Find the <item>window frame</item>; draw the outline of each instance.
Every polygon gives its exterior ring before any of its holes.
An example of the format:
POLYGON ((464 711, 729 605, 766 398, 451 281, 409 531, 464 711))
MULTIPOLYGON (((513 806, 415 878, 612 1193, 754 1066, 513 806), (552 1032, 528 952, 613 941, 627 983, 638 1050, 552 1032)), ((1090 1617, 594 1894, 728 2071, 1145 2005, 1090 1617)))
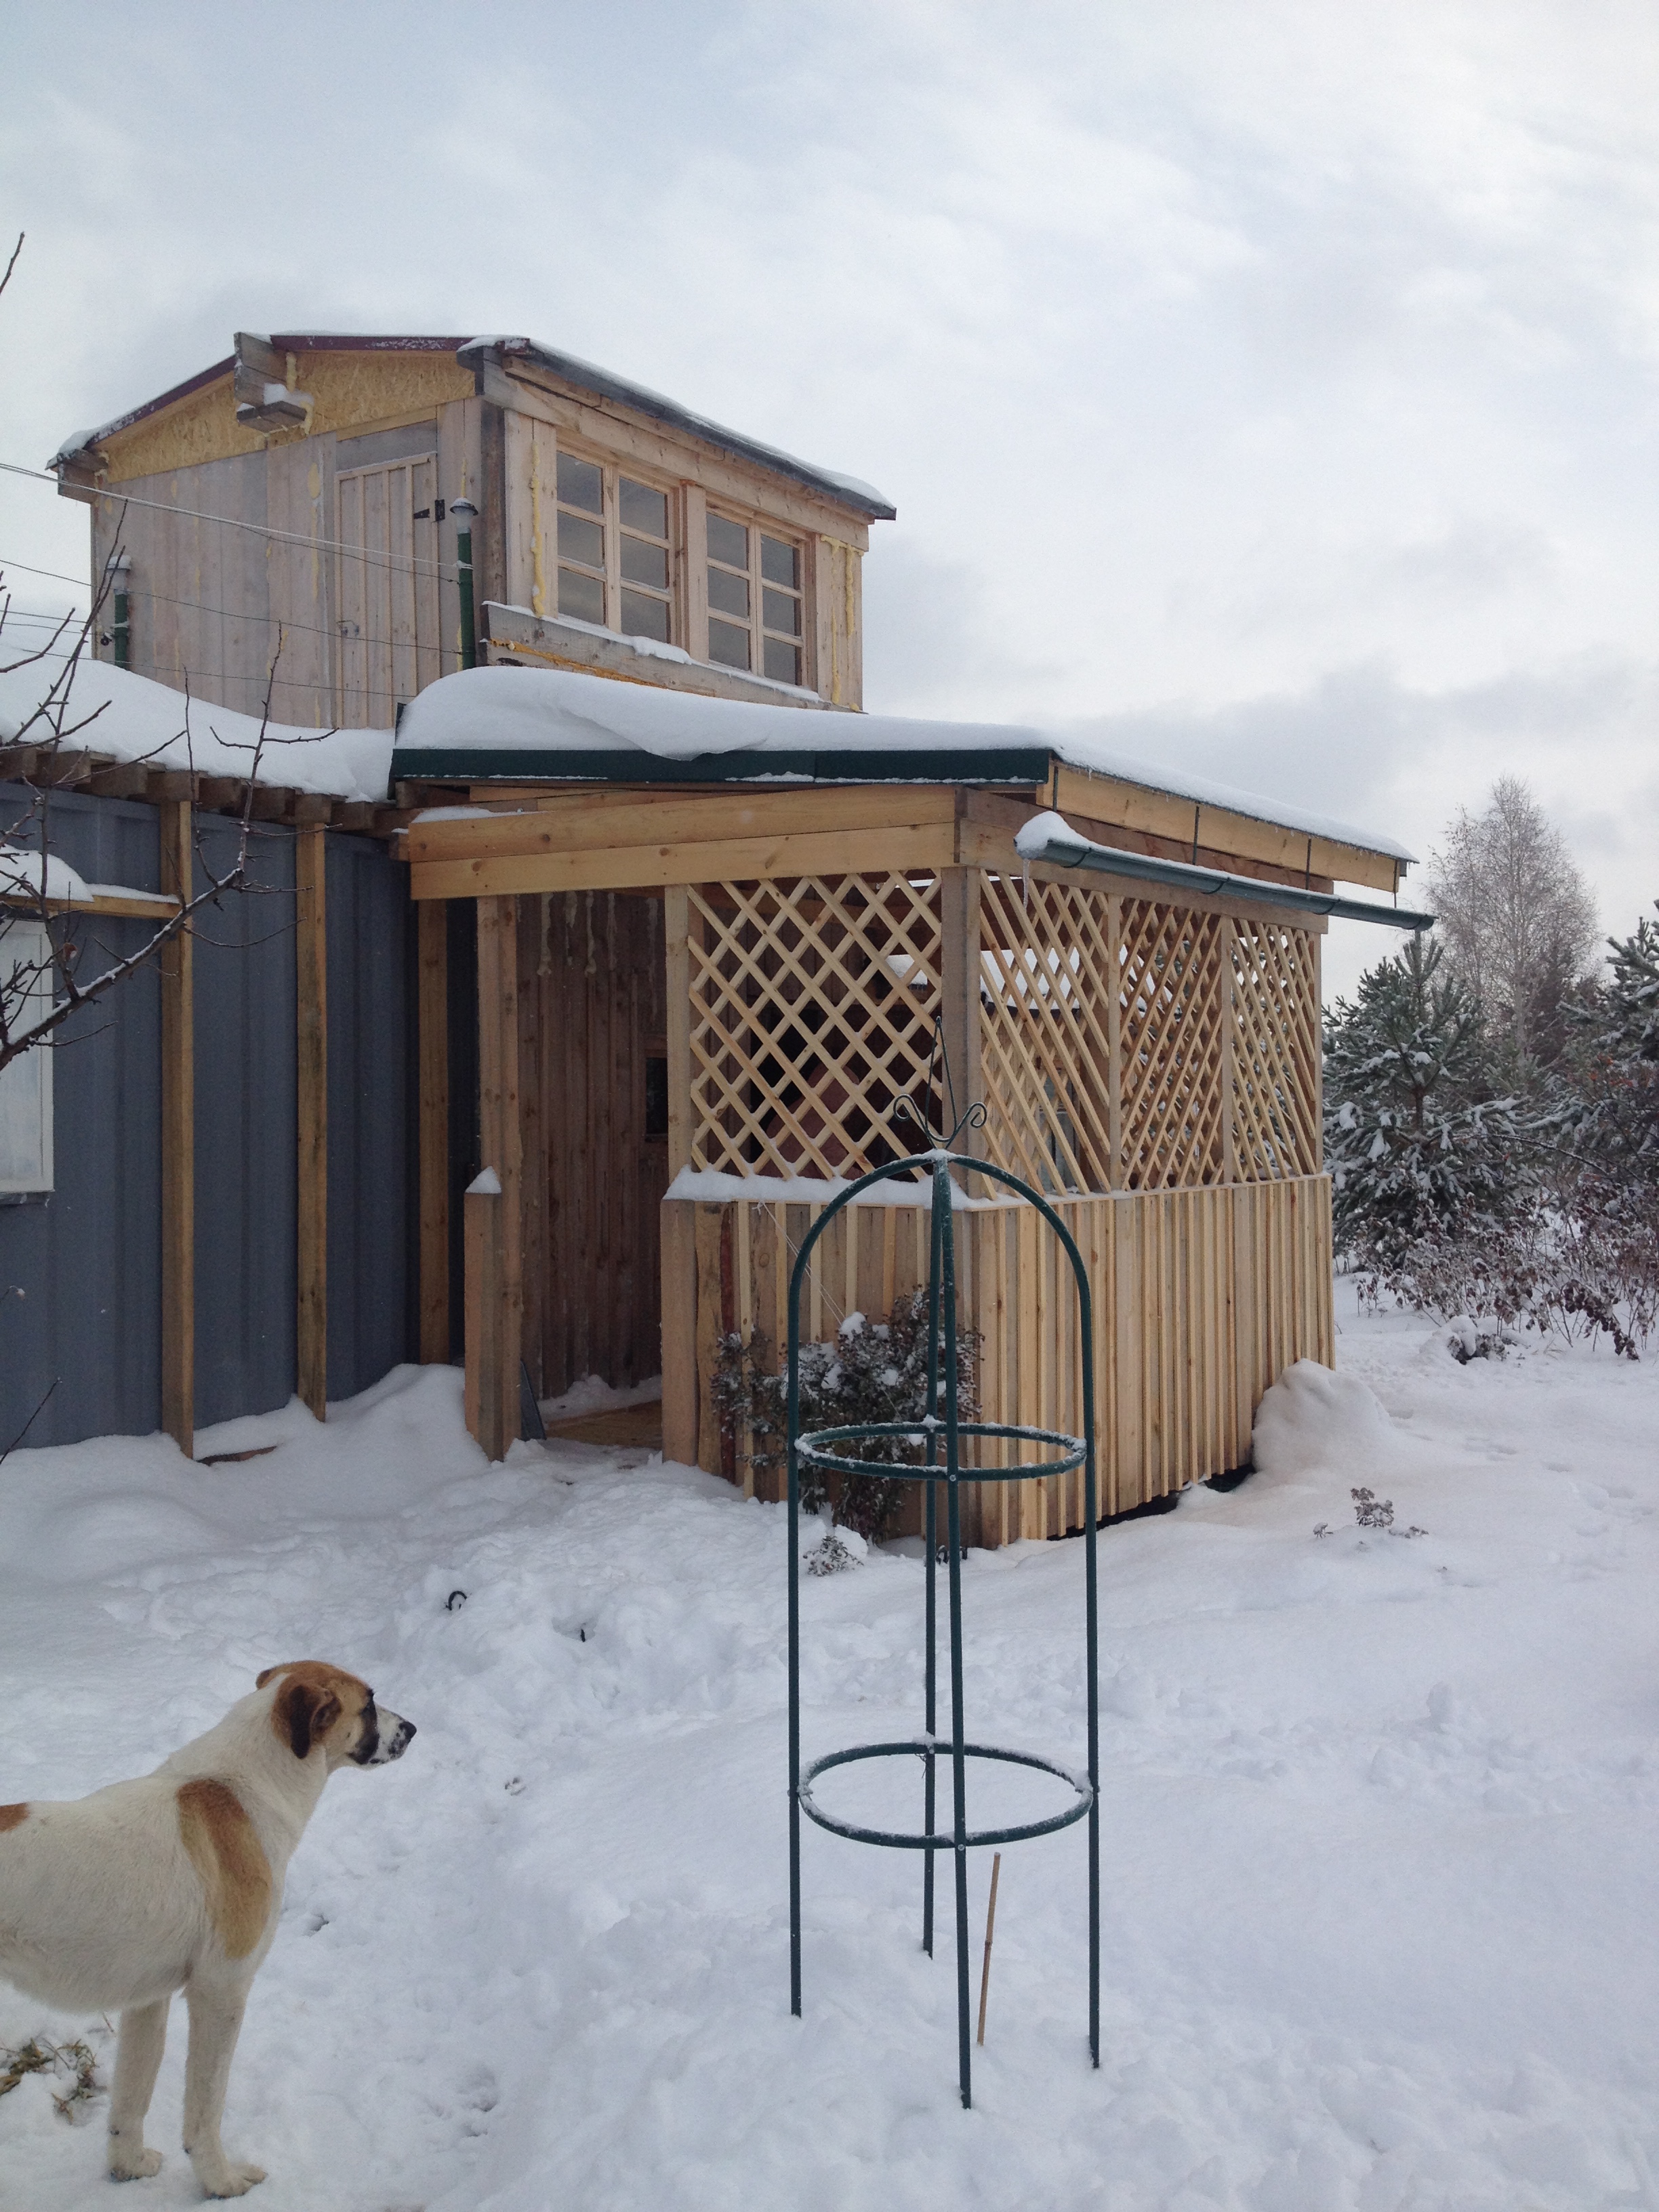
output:
POLYGON ((803 690, 811 690, 813 678, 809 610, 809 535, 753 511, 745 511, 721 501, 706 501, 702 556, 709 635, 708 658, 713 666, 803 690), (748 568, 743 571, 715 554, 708 539, 708 525, 721 520, 747 532, 748 568), (715 573, 746 577, 750 611, 746 623, 714 605, 712 587, 715 573), (714 655, 713 625, 718 623, 748 631, 750 659, 746 668, 714 655), (765 577, 763 544, 767 538, 788 548, 794 556, 797 584, 788 587, 765 577), (767 592, 792 596, 798 606, 799 629, 792 638, 768 625, 765 617, 767 592), (798 669, 793 679, 769 676, 764 665, 768 638, 794 649, 798 669))
MULTIPOLYGON (((15 1115, 25 1128, 32 1116, 35 1125, 35 1166, 15 1176, 3 1173, 4 1153, 0 1152, 0 1197, 49 1194, 55 1190, 53 1048, 49 1042, 31 1048, 0 1072, 0 1120, 15 1115)), ((39 922, 22 919, 9 919, 0 943, 0 956, 8 963, 50 963, 54 953, 49 931, 39 922)), ((46 1013, 55 1001, 54 971, 48 964, 36 976, 25 1003, 46 1013)))
POLYGON ((561 573, 564 568, 600 582, 605 619, 594 625, 621 639, 651 635, 623 627, 623 593, 628 590, 666 607, 667 637, 660 641, 684 649, 686 623, 681 580, 684 566, 683 502, 678 484, 657 481, 650 471, 562 440, 556 445, 553 494, 552 560, 554 617, 592 623, 591 617, 567 613, 563 608, 561 573), (660 540, 622 520, 622 485, 623 478, 663 498, 667 535, 660 540), (665 552, 667 582, 663 590, 624 576, 622 572, 623 539, 626 536, 660 548, 665 552), (577 507, 561 495, 557 465, 567 459, 599 471, 602 514, 577 507), (597 525, 602 532, 603 568, 564 554, 561 548, 561 518, 568 512, 573 520, 597 525))

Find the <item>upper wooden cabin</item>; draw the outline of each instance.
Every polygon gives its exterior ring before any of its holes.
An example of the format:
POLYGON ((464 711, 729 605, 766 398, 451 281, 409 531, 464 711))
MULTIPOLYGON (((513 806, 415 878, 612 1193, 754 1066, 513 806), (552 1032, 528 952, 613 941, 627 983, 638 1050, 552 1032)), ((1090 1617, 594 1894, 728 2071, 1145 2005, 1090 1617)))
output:
POLYGON ((272 714, 283 723, 392 728, 401 708, 438 677, 477 660, 596 670, 713 696, 856 708, 861 703, 861 562, 871 523, 895 512, 871 487, 781 453, 603 370, 521 337, 237 334, 234 354, 100 428, 69 440, 53 459, 62 492, 92 504, 94 576, 120 553, 121 622, 106 610, 100 653, 204 700, 258 714, 273 676, 272 714), (474 630, 464 623, 463 531, 471 537, 474 630))
MULTIPOLYGON (((447 680, 406 714, 392 757, 399 799, 418 808, 404 843, 421 920, 424 1035, 444 1033, 447 961, 477 945, 479 1154, 501 1188, 466 1196, 469 1416, 493 1453, 518 1431, 518 1354, 549 1389, 591 1367, 620 1382, 649 1371, 660 1343, 665 1450, 750 1484, 743 1438, 723 1428, 709 1389, 723 1336, 783 1341, 789 1264, 830 1184, 918 1147, 894 1111, 900 1096, 926 1102, 935 1020, 941 1020, 958 1096, 988 1108, 972 1146, 1046 1190, 1068 1217, 1092 1274, 1104 1510, 1120 1513, 1245 1460, 1255 1404, 1291 1361, 1332 1357, 1330 1195, 1321 1153, 1319 944, 1332 907, 1407 922, 1393 909, 1337 896, 1338 880, 1393 893, 1407 864, 1398 847, 1024 730, 829 715, 672 695, 581 676, 494 669, 447 680)), ((1080 1419, 1080 1357, 1070 1277, 1033 1212, 968 1189, 959 1249, 963 1319, 981 1334, 985 1417, 1074 1431, 1080 1419)), ((926 1274, 926 1192, 896 1183, 843 1214, 818 1249, 805 1327, 823 1337, 853 1310, 879 1316, 926 1274)), ((990 1487, 970 1508, 976 1541, 1064 1533, 1079 1523, 1081 1479, 990 1487)), ((432 1060, 422 1084, 424 1283, 447 1286, 445 1066, 432 1060)))

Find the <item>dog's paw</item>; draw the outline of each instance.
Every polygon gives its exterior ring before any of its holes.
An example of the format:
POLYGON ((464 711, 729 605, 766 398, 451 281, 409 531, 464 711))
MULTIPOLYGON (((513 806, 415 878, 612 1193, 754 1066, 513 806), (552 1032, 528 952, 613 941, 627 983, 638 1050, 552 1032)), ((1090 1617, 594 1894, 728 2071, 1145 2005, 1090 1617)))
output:
POLYGON ((110 2179, 118 2182, 154 2177, 160 2170, 163 2162, 162 2155, 159 2151, 145 2148, 118 2158, 112 2155, 109 2166, 110 2179))
POLYGON ((228 2162, 223 2172, 210 2183, 204 2182, 205 2191, 210 2197, 221 2199, 239 2197, 267 2178, 266 2170, 255 2165, 228 2162))

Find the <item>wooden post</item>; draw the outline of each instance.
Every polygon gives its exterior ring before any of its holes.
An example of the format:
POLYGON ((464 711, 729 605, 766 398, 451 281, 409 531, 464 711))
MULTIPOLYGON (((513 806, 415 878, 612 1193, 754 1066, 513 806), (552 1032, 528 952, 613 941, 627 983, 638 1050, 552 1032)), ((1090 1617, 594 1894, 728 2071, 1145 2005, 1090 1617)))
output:
MULTIPOLYGON (((691 1203, 669 1200, 662 1206, 660 1243, 664 1458, 688 1466, 697 1463, 698 1431, 696 1209, 691 1203)), ((667 886, 665 892, 665 1019, 668 1092, 668 1169, 671 1180, 690 1164, 691 1126, 690 1024, 689 890, 683 884, 667 886)))
POLYGON ((1236 1099, 1235 1035, 1236 1031, 1235 986, 1236 925, 1231 915, 1223 918, 1219 935, 1219 973, 1218 987, 1220 994, 1221 1031, 1220 1085, 1224 1182, 1231 1184, 1239 1181, 1239 1164, 1235 1130, 1236 1099))
POLYGON ((690 908, 688 886, 671 884, 665 889, 665 1024, 668 1092, 668 1168, 671 1180, 691 1163, 692 1115, 690 1061, 690 908))
POLYGON ((447 902, 427 900, 417 906, 417 994, 419 1235, 419 1354, 422 1363, 447 1364, 451 1355, 448 1122, 447 902))
MULTIPOLYGON (((980 976, 981 973, 981 872, 977 866, 951 866, 940 871, 941 977, 944 1035, 958 1114, 981 1097, 980 976)), ((983 1130, 964 1132, 961 1148, 983 1157, 987 1147, 983 1130)), ((947 1122, 951 1111, 948 1096, 941 1103, 947 1122)))
POLYGON ((1313 1111, 1315 1152, 1312 1170, 1316 1175, 1325 1172, 1323 1146, 1322 988, 1322 943, 1321 935, 1310 930, 1306 936, 1311 973, 1314 1086, 1313 1111))
POLYGON ((480 1364, 477 1334, 470 1334, 465 1351, 469 1388, 479 1392, 477 1437, 494 1460, 520 1435, 520 1362, 522 1332, 522 1138, 520 1106, 517 902, 514 896, 482 898, 477 902, 477 944, 481 1144, 484 1170, 493 1170, 501 1182, 495 1267, 483 1287, 493 1317, 483 1332, 498 1331, 499 1350, 488 1371, 480 1364))
POLYGON ((327 1156, 328 1152, 325 862, 325 830, 319 825, 300 829, 296 839, 296 926, 297 1266, 296 1387, 299 1396, 319 1421, 327 1416, 327 1156))
MULTIPOLYGON (((161 1425, 187 1457, 193 1455, 194 1341, 193 942, 187 927, 164 945, 158 959, 161 988, 161 1425)), ((193 841, 191 805, 188 800, 167 800, 158 805, 161 888, 168 896, 188 900, 192 890, 193 841)))
POLYGON ((502 1273, 506 1207, 499 1175, 487 1165, 465 1194, 463 1212, 465 1351, 464 1401, 466 1425, 491 1462, 501 1459, 518 1431, 518 1359, 504 1360, 502 1273), (503 1422, 507 1395, 503 1386, 503 1367, 511 1372, 513 1421, 509 1430, 503 1422))
POLYGON ((1122 1151, 1121 1121, 1122 1079, 1121 1039, 1122 984, 1122 898, 1113 893, 1107 899, 1107 932, 1108 959, 1106 1010, 1108 1105, 1109 1188, 1114 1191, 1123 1188, 1126 1180, 1122 1151))

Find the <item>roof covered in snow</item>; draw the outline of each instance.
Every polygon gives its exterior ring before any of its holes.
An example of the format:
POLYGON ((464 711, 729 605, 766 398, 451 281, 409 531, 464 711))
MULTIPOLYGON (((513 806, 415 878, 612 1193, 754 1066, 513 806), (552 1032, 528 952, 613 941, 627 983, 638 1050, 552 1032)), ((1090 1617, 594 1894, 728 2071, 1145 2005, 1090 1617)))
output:
MULTIPOLYGON (((278 351, 332 350, 405 354, 412 352, 447 353, 475 374, 489 355, 538 367, 583 391, 623 405, 738 459, 782 475, 872 520, 893 520, 897 510, 877 489, 858 478, 823 467, 734 431, 650 389, 585 361, 523 336, 432 336, 292 331, 270 333, 268 343, 278 351)), ((67 438, 46 465, 54 468, 218 379, 230 375, 236 363, 234 354, 104 424, 67 438)))
POLYGON ((1180 798, 1407 861, 1414 856, 1392 839, 1177 769, 1123 755, 1091 740, 1022 726, 847 713, 804 715, 798 707, 729 701, 569 672, 498 667, 457 672, 429 686, 405 708, 393 757, 392 775, 412 781, 519 781, 915 782, 939 781, 1028 787, 1046 781, 1051 760, 1180 798))
MULTIPOLYGON (((82 659, 75 674, 65 723, 67 749, 96 753, 118 762, 234 778, 349 801, 382 802, 386 797, 392 740, 389 731, 362 729, 324 730, 271 723, 262 734, 258 718, 200 700, 107 663, 82 659)), ((46 681, 40 663, 27 663, 0 675, 0 744, 46 744, 50 728, 31 720, 40 707, 46 681)))

